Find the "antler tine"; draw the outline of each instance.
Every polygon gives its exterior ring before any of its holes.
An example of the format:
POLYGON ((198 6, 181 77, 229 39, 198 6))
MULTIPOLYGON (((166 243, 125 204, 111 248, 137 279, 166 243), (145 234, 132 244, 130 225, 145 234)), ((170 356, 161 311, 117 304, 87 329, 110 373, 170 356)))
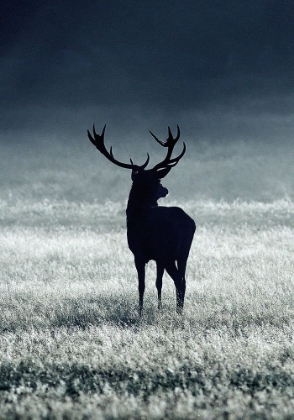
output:
POLYGON ((171 159, 170 158, 166 165, 166 166, 171 167, 175 166, 183 156, 185 154, 186 150, 186 146, 184 142, 183 143, 183 149, 180 155, 175 158, 171 159))
POLYGON ((165 142, 161 140, 157 137, 149 130, 150 134, 153 136, 156 141, 164 147, 169 147, 173 142, 174 144, 179 140, 180 136, 180 129, 178 125, 177 126, 177 135, 174 139, 170 128, 170 126, 168 126, 168 137, 165 142))
POLYGON ((180 155, 172 159, 171 158, 172 153, 175 146, 180 137, 180 129, 178 125, 177 126, 177 134, 175 138, 173 136, 169 125, 168 128, 168 137, 165 142, 159 139, 150 131, 151 135, 155 138, 156 141, 164 147, 167 147, 168 149, 165 159, 161 162, 156 165, 153 169, 158 170, 156 169, 165 168, 170 168, 176 165, 182 157, 186 151, 186 146, 184 142, 183 145, 183 149, 180 155))
POLYGON ((175 143, 179 140, 180 136, 180 129, 178 125, 177 126, 177 135, 174 139, 170 128, 170 126, 168 126, 168 132, 169 136, 167 140, 167 142, 171 142, 175 143))
POLYGON ((106 123, 104 126, 101 135, 98 135, 95 130, 95 124, 93 124, 93 131, 94 139, 91 133, 90 133, 88 129, 87 132, 88 137, 94 146, 103 154, 107 157, 108 152, 107 151, 104 145, 104 135, 106 127, 106 123))
POLYGON ((116 165, 124 168, 133 170, 134 169, 143 169, 148 165, 149 161, 150 158, 148 152, 147 154, 147 158, 144 164, 142 165, 137 165, 133 164, 133 162, 130 158, 131 164, 128 164, 121 162, 114 158, 112 150, 112 146, 110 147, 110 151, 108 152, 105 146, 104 141, 104 135, 106 127, 106 123, 104 126, 101 135, 97 134, 95 128, 95 124, 93 124, 93 135, 87 130, 88 137, 92 143, 100 152, 102 154, 110 161, 116 165))
POLYGON ((100 137, 103 139, 104 142, 104 135, 106 127, 106 123, 104 126, 102 132, 100 136, 98 135, 97 134, 95 130, 95 124, 93 124, 93 130, 94 136, 95 138, 100 137))
POLYGON ((167 147, 167 143, 166 143, 159 139, 149 130, 150 133, 158 143, 164 147, 167 147))

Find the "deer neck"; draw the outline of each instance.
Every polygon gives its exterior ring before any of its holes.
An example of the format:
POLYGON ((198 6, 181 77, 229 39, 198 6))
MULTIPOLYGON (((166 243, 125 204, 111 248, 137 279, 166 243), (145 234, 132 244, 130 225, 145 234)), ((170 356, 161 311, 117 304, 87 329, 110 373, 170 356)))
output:
POLYGON ((156 197, 146 195, 146 192, 141 189, 138 189, 133 185, 130 192, 126 211, 127 221, 127 227, 135 219, 139 216, 145 214, 152 208, 158 207, 158 205, 156 197))

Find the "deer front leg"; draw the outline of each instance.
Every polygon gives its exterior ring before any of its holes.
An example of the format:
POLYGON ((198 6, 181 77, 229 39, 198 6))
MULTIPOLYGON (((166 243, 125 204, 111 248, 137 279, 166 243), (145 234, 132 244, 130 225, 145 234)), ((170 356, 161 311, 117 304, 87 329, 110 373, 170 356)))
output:
POLYGON ((177 287, 176 291, 177 301, 177 313, 181 314, 183 310, 184 303, 185 285, 181 284, 177 287))
POLYGON ((138 280, 139 300, 139 316, 143 315, 142 314, 143 306, 143 302, 145 287, 145 264, 142 260, 138 259, 135 258, 135 265, 137 270, 138 276, 138 280))
POLYGON ((156 286, 158 293, 158 309, 160 310, 162 306, 161 303, 161 297, 162 283, 162 279, 164 271, 164 267, 159 263, 157 261, 157 271, 156 286))

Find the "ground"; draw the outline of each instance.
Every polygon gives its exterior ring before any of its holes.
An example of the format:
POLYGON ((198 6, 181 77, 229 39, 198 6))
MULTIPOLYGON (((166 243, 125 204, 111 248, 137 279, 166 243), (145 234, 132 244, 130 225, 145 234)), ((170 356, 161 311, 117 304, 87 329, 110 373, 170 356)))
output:
POLYGON ((155 266, 151 261, 147 270, 147 286, 143 318, 138 317, 137 277, 131 253, 127 247, 124 201, 97 203, 49 199, 18 198, 7 195, 0 203, 1 220, 0 249, 0 318, 0 418, 19 419, 198 419, 291 419, 294 412, 294 269, 293 254, 294 204, 289 198, 265 202, 253 201, 192 200, 166 203, 180 206, 196 220, 197 229, 188 264, 186 301, 183 316, 176 313, 174 287, 170 278, 165 275, 163 285, 163 309, 158 313, 155 283, 155 266))

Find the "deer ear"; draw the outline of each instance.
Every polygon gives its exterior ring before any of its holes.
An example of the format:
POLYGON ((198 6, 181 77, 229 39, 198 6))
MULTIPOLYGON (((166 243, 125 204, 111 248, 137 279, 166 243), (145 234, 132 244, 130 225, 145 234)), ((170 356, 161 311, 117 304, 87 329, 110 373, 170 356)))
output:
POLYGON ((156 172, 157 178, 160 179, 164 178, 170 171, 172 167, 164 167, 166 168, 157 169, 156 172))

